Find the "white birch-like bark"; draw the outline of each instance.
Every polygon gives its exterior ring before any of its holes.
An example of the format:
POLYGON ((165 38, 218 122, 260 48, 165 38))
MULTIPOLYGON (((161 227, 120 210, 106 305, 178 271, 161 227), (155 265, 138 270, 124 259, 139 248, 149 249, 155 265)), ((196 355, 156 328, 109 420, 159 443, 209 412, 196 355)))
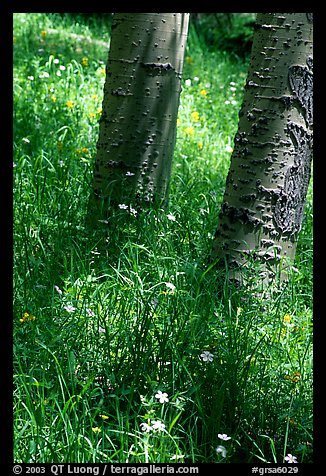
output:
POLYGON ((103 102, 93 184, 95 197, 106 200, 108 207, 123 203, 140 207, 150 203, 163 203, 167 197, 176 133, 176 123, 179 101, 184 54, 188 28, 189 14, 181 13, 118 13, 114 15, 103 102))
POLYGON ((257 15, 257 26, 254 36, 251 58, 243 103, 239 116, 239 122, 218 227, 214 241, 213 257, 227 259, 231 267, 237 269, 246 263, 249 254, 262 264, 262 277, 267 280, 273 277, 278 264, 286 261, 284 257, 294 258, 298 234, 301 227, 306 196, 311 172, 313 112, 313 70, 312 13, 262 13, 257 15))

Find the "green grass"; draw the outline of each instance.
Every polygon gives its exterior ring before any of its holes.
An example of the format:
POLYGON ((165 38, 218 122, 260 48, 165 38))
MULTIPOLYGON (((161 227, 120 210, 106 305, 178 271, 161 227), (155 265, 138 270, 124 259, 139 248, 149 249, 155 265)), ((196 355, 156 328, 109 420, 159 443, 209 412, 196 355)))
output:
POLYGON ((293 273, 289 281, 265 300, 253 278, 251 289, 235 289, 228 281, 226 271, 211 271, 207 264, 222 198, 248 64, 223 52, 205 52, 192 29, 189 37, 178 122, 178 132, 168 210, 152 210, 134 217, 121 210, 110 224, 100 223, 97 229, 89 230, 85 223, 96 145, 107 54, 108 27, 103 20, 93 21, 67 16, 29 13, 14 15, 14 400, 14 453, 16 462, 38 463, 53 462, 272 462, 283 463, 285 454, 294 454, 300 462, 312 462, 312 199, 310 190, 293 273), (155 396, 159 389, 168 394, 169 402, 161 403, 155 396), (206 363, 200 355, 207 350, 214 358, 206 363), (224 442, 217 434, 226 434, 232 438, 224 442), (216 453, 217 446, 224 446, 227 453, 216 453))

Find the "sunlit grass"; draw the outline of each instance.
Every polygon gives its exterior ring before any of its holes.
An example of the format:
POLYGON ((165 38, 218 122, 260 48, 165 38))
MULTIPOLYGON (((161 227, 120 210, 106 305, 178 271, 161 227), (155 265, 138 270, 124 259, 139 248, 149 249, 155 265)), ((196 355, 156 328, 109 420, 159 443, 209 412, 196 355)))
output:
POLYGON ((219 52, 208 53, 198 49, 191 31, 187 49, 178 122, 178 130, 168 210, 152 210, 135 216, 122 207, 110 221, 91 231, 85 224, 101 109, 107 48, 95 40, 105 42, 103 22, 89 24, 56 14, 14 14, 14 39, 14 400, 15 462, 45 462, 273 462, 282 463, 289 452, 301 462, 311 462, 312 449, 312 236, 312 198, 310 193, 293 272, 289 283, 264 300, 253 272, 251 289, 233 289, 224 271, 211 271, 208 261, 229 163, 246 74, 247 64, 219 52), (161 402, 155 395, 166 392, 168 400, 161 402))

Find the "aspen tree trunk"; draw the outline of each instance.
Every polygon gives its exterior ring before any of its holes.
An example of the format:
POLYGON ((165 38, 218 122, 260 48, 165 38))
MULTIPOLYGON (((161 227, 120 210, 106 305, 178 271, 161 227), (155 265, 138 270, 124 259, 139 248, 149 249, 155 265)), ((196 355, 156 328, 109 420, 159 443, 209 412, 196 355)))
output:
POLYGON ((176 133, 176 123, 181 87, 181 79, 188 26, 189 14, 181 13, 118 13, 114 15, 104 94, 94 175, 93 188, 97 202, 105 199, 107 208, 120 204, 140 206, 151 203, 162 203, 167 197, 176 133))
MULTIPOLYGON (((282 277, 286 278, 285 266, 294 258, 298 233, 301 227, 307 191, 310 178, 312 156, 313 98, 312 13, 259 13, 257 17, 257 26, 254 36, 250 63, 243 103, 239 116, 239 122, 217 231, 214 239, 213 258, 225 258, 229 263, 230 269, 240 270, 250 255, 262 264, 262 279, 267 281, 274 277, 275 270, 281 271, 282 277)), ((241 275, 235 271, 235 276, 241 275)))

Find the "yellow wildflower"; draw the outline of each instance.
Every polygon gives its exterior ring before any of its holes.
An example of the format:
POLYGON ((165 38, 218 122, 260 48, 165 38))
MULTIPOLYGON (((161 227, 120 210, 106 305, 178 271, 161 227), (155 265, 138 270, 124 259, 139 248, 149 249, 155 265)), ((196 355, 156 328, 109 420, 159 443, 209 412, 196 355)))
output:
POLYGON ((52 102, 56 102, 57 98, 56 100, 56 96, 52 95, 50 99, 51 99, 52 102))
POLYGON ((98 95, 94 94, 93 95, 92 93, 91 98, 96 101, 98 100, 98 95))
POLYGON ((187 127, 183 129, 185 130, 184 131, 186 135, 193 136, 195 131, 193 127, 187 127))
POLYGON ((102 414, 98 415, 104 420, 106 420, 110 418, 106 415, 102 414))
POLYGON ((89 111, 89 118, 92 119, 96 117, 96 114, 95 113, 91 111, 90 113, 89 111))
POLYGON ((33 321, 37 318, 34 315, 30 314, 27 312, 25 312, 22 317, 23 318, 19 319, 19 322, 23 323, 31 321, 33 321))
POLYGON ((288 375, 287 374, 284 378, 293 382, 293 383, 297 383, 301 378, 301 373, 299 372, 293 372, 292 374, 288 375))
POLYGON ((283 318, 283 322, 285 322, 290 323, 291 321, 291 315, 287 314, 285 314, 283 318))
POLYGON ((202 142, 198 142, 197 145, 197 147, 201 150, 203 147, 203 143, 202 142))
POLYGON ((195 111, 191 113, 191 118, 196 122, 200 120, 200 116, 198 112, 196 111, 195 111))
POLYGON ((46 38, 47 34, 47 31, 43 30, 40 32, 40 34, 43 39, 46 38))
MULTIPOLYGON (((89 149, 86 147, 82 147, 84 148, 78 148, 76 149, 76 153, 80 155, 82 154, 86 154, 89 153, 89 149)), ((79 294, 79 299, 81 299, 85 293, 85 291, 79 294)))
POLYGON ((101 432, 101 429, 98 427, 92 427, 92 431, 95 433, 97 433, 101 432))
POLYGON ((73 101, 69 100, 66 102, 66 106, 70 109, 71 109, 75 106, 74 105, 73 101))
POLYGON ((200 90, 199 94, 204 97, 208 96, 206 95, 208 94, 206 89, 201 89, 203 90, 200 90))
POLYGON ((84 66, 89 66, 89 61, 87 57, 83 57, 81 61, 81 64, 84 66))

